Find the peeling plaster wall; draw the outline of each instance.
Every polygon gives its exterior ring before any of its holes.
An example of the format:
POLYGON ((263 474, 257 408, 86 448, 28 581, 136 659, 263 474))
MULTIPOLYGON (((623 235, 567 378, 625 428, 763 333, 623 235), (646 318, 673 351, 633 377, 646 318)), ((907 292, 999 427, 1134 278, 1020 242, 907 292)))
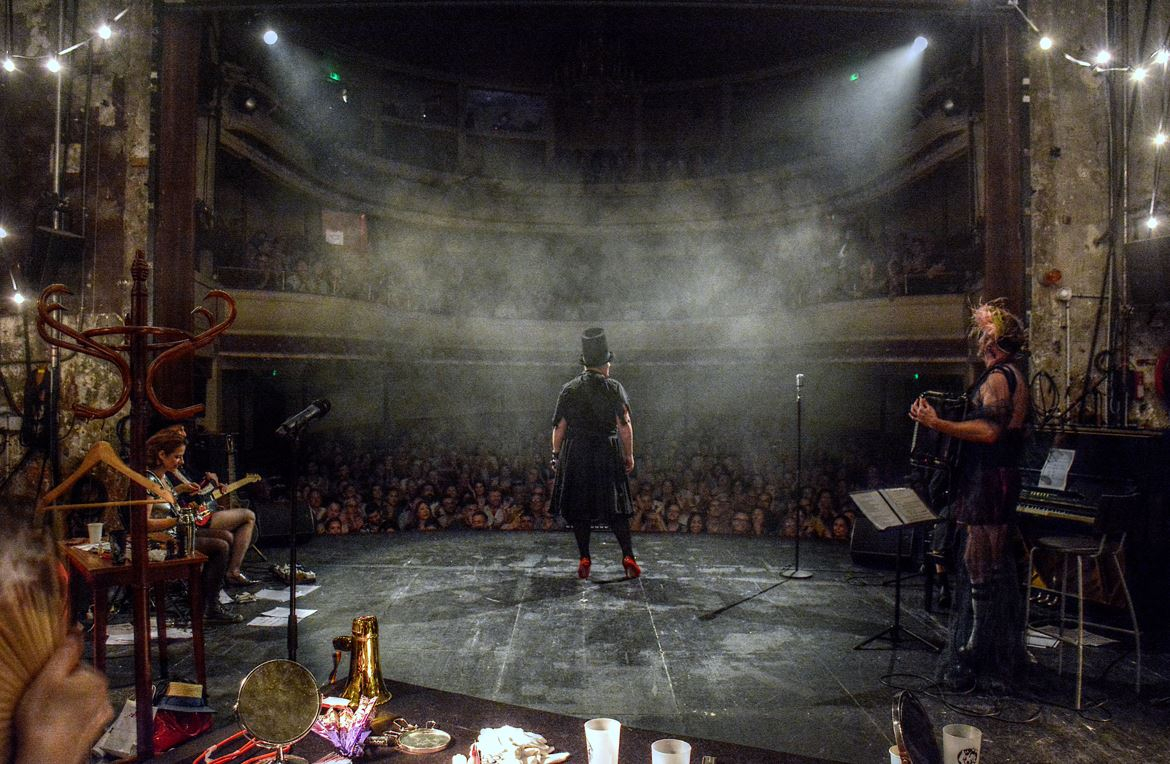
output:
MULTIPOLYGON (((96 39, 69 55, 62 123, 66 145, 62 194, 69 202, 68 230, 86 237, 75 296, 65 298, 67 324, 76 328, 119 325, 128 305, 129 264, 135 251, 147 249, 150 84, 153 14, 149 0, 131 0, 129 13, 117 24, 114 38, 107 42, 96 39)), ((21 71, 0 81, 0 219, 12 234, 0 248, 0 265, 20 264, 25 295, 34 296, 47 284, 38 280, 41 264, 32 246, 35 226, 48 224, 42 199, 52 189, 51 166, 55 104, 55 80, 32 61, 20 61, 21 71)), ((97 439, 116 441, 115 418, 91 422, 78 419, 70 412, 77 401, 100 408, 117 400, 121 382, 112 367, 81 354, 61 354, 60 426, 62 471, 66 474, 97 439)), ((23 409, 27 359, 35 367, 49 365, 49 348, 35 332, 35 306, 25 302, 23 315, 9 306, 5 290, 5 310, 0 313, 0 369, 19 409, 23 409)), ((42 56, 57 49, 58 5, 54 0, 15 0, 12 52, 22 56, 42 56)), ((14 472, 27 451, 19 439, 20 418, 6 399, 0 399, 0 479, 14 472)), ((52 475, 41 472, 42 455, 35 451, 4 491, 5 506, 30 510, 39 477, 47 487, 52 475)), ((108 3, 82 0, 77 9, 77 34, 66 34, 66 46, 89 36, 91 27, 110 12, 108 3)))
MULTIPOLYGON (((1051 30, 1058 46, 1045 53, 1031 43, 1027 52, 1030 81, 1031 204, 1026 212, 1031 218, 1031 318, 1032 372, 1046 372, 1055 380, 1063 400, 1077 399, 1082 392, 1100 307, 1100 327, 1096 335, 1096 352, 1110 347, 1109 295, 1120 287, 1107 277, 1109 218, 1109 111, 1107 77, 1065 60, 1063 52, 1089 61, 1107 39, 1105 0, 1038 0, 1029 5, 1029 14, 1042 30, 1051 30), (1046 285, 1043 278, 1052 271, 1060 271, 1061 279, 1056 285, 1046 285), (1058 297, 1061 286, 1071 291, 1072 297, 1066 303, 1058 297)), ((1148 204, 1152 170, 1152 153, 1141 136, 1142 125, 1157 117, 1158 97, 1136 99, 1130 175, 1132 230, 1137 231, 1142 204, 1148 204)), ((1131 325, 1131 359, 1150 360, 1168 341, 1162 320, 1139 314, 1131 325)), ((1128 424, 1149 427, 1167 427, 1166 407, 1147 394, 1145 401, 1131 404, 1128 424)), ((1134 51, 1127 62, 1152 52, 1151 44, 1139 45, 1140 30, 1145 4, 1133 2, 1129 12, 1134 51)), ((1151 30, 1164 30, 1169 3, 1157 2, 1151 30)), ((1112 74, 1121 88, 1130 87, 1125 73, 1112 74)), ((1153 367, 1140 367, 1150 382, 1153 367)), ((1090 387, 1101 378, 1094 373, 1090 387)))

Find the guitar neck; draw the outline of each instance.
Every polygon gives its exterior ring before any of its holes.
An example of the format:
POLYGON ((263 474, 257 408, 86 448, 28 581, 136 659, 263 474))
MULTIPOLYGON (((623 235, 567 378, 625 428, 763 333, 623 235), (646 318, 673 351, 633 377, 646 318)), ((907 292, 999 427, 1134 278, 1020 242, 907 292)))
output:
POLYGON ((243 487, 250 484, 261 480, 260 476, 256 474, 250 474, 242 478, 213 491, 211 495, 213 499, 218 499, 243 487))

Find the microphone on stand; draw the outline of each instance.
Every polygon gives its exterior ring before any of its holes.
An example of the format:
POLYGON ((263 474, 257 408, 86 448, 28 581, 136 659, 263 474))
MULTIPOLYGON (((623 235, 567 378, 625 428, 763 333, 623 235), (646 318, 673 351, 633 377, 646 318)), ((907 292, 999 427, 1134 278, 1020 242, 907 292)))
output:
POLYGON ((802 391, 805 375, 801 373, 795 374, 796 390, 796 484, 798 501, 796 510, 797 530, 794 542, 794 565, 785 569, 780 574, 786 578, 793 579, 806 579, 811 577, 812 573, 800 568, 800 545, 803 526, 799 501, 803 491, 802 470, 802 391))
POLYGON ((325 398, 318 398, 303 410, 284 421, 277 429, 275 434, 280 437, 289 437, 294 435, 312 420, 323 417, 331 410, 331 402, 325 398))

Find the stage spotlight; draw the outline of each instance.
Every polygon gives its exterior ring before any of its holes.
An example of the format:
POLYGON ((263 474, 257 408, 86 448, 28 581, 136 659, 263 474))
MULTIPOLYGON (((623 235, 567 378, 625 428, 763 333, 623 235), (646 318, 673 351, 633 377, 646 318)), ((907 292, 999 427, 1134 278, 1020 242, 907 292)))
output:
POLYGON ((61 72, 62 66, 59 60, 55 57, 51 57, 46 61, 45 65, 48 70, 53 73, 61 72))
POLYGON ((1049 50, 1053 47, 1054 43, 1053 39, 1046 35, 1040 37, 1039 44, 1040 49, 1045 51, 1049 50))
POLYGON ((1154 135, 1153 141, 1154 145, 1160 147, 1166 144, 1168 137, 1165 132, 1160 131, 1154 135))
POLYGON ((13 302, 18 306, 22 304, 25 300, 25 299, 22 293, 18 291, 15 291, 12 297, 13 302))
POLYGON ((1158 219, 1152 215, 1146 220, 1146 226, 1149 230, 1153 231, 1158 227, 1159 223, 1158 219))
POLYGON ((0 226, 0 241, 8 236, 8 233, 6 229, 2 226, 0 226))
POLYGON ((1165 66, 1170 60, 1170 50, 1164 49, 1159 49, 1154 56, 1155 63, 1165 66))
POLYGON ((103 40, 108 40, 112 37, 113 31, 108 23, 103 22, 99 27, 96 34, 103 40))
POLYGON ((3 69, 8 72, 14 72, 16 69, 16 65, 14 60, 10 56, 6 56, 3 62, 3 69))
POLYGON ((243 102, 243 107, 245 111, 250 112, 254 112, 258 105, 258 100, 253 96, 248 96, 243 102))
POLYGON ((915 39, 911 47, 911 52, 916 55, 925 51, 928 46, 929 42, 924 36, 917 36, 915 39))
POLYGON ((1139 82, 1145 79, 1147 75, 1147 70, 1143 67, 1136 67, 1131 73, 1131 77, 1134 81, 1139 82))
POLYGON ((1098 51, 1094 60, 1098 66, 1103 66, 1108 64, 1112 59, 1112 54, 1107 50, 1103 49, 1098 51))
POLYGON ((267 45, 271 46, 276 44, 279 38, 277 32, 271 29, 264 32, 262 39, 267 45))

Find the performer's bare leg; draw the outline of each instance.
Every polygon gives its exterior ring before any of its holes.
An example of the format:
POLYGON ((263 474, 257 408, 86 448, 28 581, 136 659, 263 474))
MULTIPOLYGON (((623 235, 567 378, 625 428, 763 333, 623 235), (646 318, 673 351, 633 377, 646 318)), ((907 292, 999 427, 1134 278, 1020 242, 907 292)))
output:
POLYGON ((249 509, 222 509, 213 513, 209 524, 211 528, 230 531, 233 537, 227 575, 229 579, 237 580, 241 577, 241 567, 243 559, 251 543, 255 526, 255 513, 249 509))

